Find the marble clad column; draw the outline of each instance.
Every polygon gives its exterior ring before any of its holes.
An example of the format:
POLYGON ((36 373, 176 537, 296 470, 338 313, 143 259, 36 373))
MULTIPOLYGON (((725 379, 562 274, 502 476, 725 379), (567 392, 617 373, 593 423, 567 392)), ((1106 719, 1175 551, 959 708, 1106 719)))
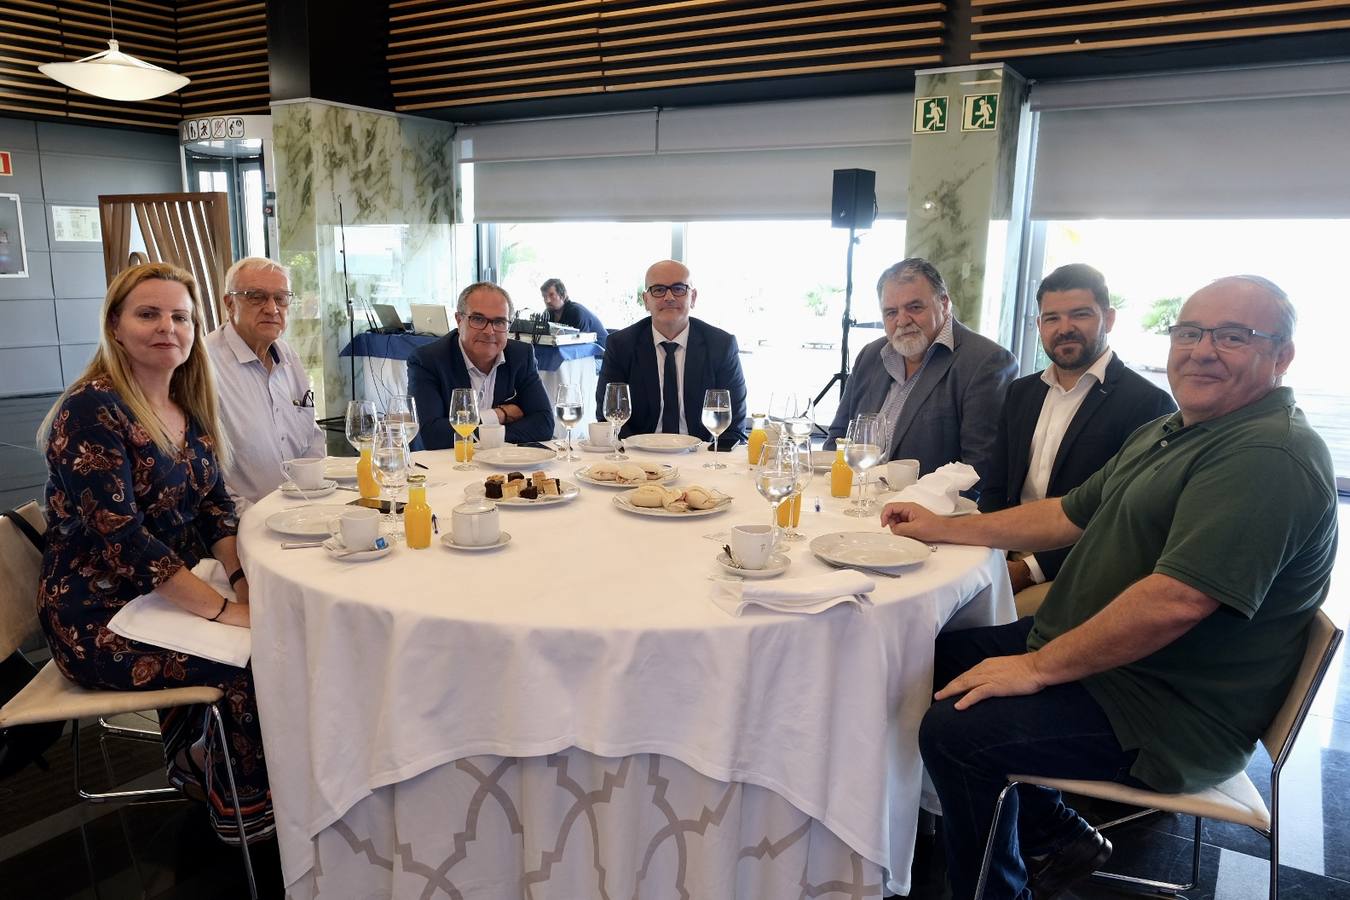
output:
MULTIPOLYGON (((349 341, 339 230, 339 200, 346 228, 348 283, 355 310, 357 334, 367 329, 365 310, 370 302, 391 302, 407 317, 410 303, 453 303, 455 297, 453 231, 456 210, 452 158, 453 126, 447 123, 310 100, 276 102, 272 107, 277 179, 277 219, 281 262, 291 267, 296 300, 286 335, 310 370, 320 417, 343 415, 351 392, 350 361, 337 355, 349 341)), ((357 380, 362 379, 362 359, 358 359, 357 380)))
POLYGON ((906 256, 922 256, 934 263, 948 281, 954 312, 962 323, 1009 346, 1022 219, 1024 175, 1029 155, 1029 115, 1026 111, 1027 85, 1023 78, 1003 64, 924 70, 916 73, 913 137, 908 190, 906 256))

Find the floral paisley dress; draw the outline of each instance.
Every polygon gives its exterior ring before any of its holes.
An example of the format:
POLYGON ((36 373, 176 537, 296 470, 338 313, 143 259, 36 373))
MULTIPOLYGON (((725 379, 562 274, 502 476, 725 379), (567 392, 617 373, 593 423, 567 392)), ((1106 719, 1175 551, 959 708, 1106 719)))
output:
MULTIPOLYGON (((96 379, 73 390, 56 413, 46 452, 49 469, 46 496, 48 531, 38 598, 38 613, 57 667, 71 681, 86 687, 135 691, 209 684, 225 692, 221 707, 247 834, 252 841, 273 831, 271 803, 251 671, 122 638, 106 625, 125 603, 156 588, 184 566, 191 567, 208 555, 215 541, 235 534, 237 522, 218 467, 211 440, 190 418, 183 445, 176 458, 163 454, 108 382, 96 379)), ((180 788, 199 779, 179 762, 212 724, 204 706, 159 711, 169 780, 180 788)), ((231 843, 239 838, 223 758, 213 735, 208 747, 204 789, 213 828, 231 843)))

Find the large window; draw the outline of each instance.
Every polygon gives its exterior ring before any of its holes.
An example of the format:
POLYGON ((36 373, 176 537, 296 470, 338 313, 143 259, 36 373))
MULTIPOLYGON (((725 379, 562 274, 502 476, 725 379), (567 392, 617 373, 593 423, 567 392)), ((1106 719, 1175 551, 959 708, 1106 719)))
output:
POLYGON ((1330 447, 1339 480, 1350 479, 1350 380, 1345 379, 1341 357, 1346 321, 1345 296, 1328 277, 1327 262, 1341 258, 1350 242, 1350 220, 1273 220, 1059 221, 1046 223, 1044 272, 1069 262, 1087 262, 1103 271, 1119 311, 1110 343, 1125 362, 1166 388, 1167 341, 1164 333, 1185 297, 1213 279, 1227 275, 1247 273, 1268 277, 1288 293, 1299 314, 1295 338, 1296 356, 1283 383, 1293 388, 1299 405, 1330 447))

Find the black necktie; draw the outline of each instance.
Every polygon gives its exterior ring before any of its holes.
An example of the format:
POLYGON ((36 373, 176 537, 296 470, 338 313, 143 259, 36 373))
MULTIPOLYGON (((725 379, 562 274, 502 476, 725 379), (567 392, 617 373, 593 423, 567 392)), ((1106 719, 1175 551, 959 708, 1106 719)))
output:
POLYGON ((679 414, 678 379, 675 354, 680 344, 672 341, 663 341, 661 345, 665 352, 663 383, 663 405, 661 429, 663 433, 674 434, 679 432, 679 414))

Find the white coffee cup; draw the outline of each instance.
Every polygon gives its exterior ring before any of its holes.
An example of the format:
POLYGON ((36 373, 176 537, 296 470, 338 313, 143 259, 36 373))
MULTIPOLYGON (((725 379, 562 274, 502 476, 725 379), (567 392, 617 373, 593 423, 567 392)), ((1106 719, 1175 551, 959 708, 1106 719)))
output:
POLYGON ((736 561, 743 568, 751 570, 762 570, 767 564, 773 549, 774 542, 773 529, 767 525, 739 525, 732 528, 731 548, 736 561))
POLYGON ((378 538, 381 519, 380 513, 373 509, 359 507, 344 511, 330 523, 330 533, 340 537, 345 548, 352 550, 362 550, 373 549, 378 538))
POLYGON ((454 542, 462 546, 484 546, 497 543, 500 537, 499 517, 496 504, 485 501, 469 501, 454 507, 452 511, 451 523, 454 542))
POLYGON ((920 465, 918 459, 902 459, 889 461, 886 465, 886 478, 889 489, 893 491, 901 490, 917 482, 919 477, 920 465))
POLYGON ((323 487, 326 459, 322 457, 316 458, 299 458, 284 460, 280 463, 283 471, 296 487, 302 490, 316 490, 323 487))
POLYGON ((612 442, 613 427, 611 422, 592 422, 588 424, 588 435, 589 443, 594 446, 609 446, 612 442))
POLYGON ((481 423, 478 428, 478 449, 485 450, 501 447, 505 442, 505 426, 499 423, 481 423))

